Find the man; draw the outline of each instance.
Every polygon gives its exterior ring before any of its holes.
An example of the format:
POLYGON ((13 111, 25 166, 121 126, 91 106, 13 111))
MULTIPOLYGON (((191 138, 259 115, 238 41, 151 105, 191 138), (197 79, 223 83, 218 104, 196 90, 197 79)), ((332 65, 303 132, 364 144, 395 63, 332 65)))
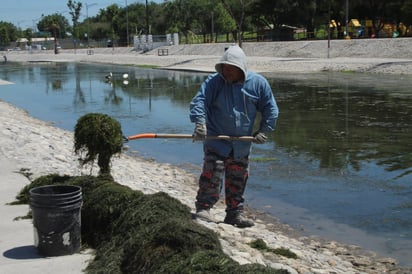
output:
POLYGON ((222 181, 224 176, 226 211, 224 222, 239 227, 249 227, 254 225, 253 221, 247 219, 242 215, 244 199, 243 195, 248 177, 249 155, 251 148, 251 141, 235 141, 208 139, 207 136, 227 135, 232 136, 243 136, 254 135, 253 142, 259 144, 265 143, 267 139, 267 133, 274 130, 278 114, 278 108, 268 81, 261 75, 251 71, 247 71, 246 57, 242 49, 237 45, 228 47, 221 59, 215 66, 217 73, 211 74, 202 84, 198 92, 190 103, 190 116, 191 122, 195 123, 194 140, 204 140, 204 159, 203 168, 199 181, 199 187, 195 202, 197 218, 209 221, 214 221, 210 214, 210 210, 218 200, 222 186, 222 181), (261 119, 256 132, 253 131, 255 120, 258 112, 261 113, 261 119))

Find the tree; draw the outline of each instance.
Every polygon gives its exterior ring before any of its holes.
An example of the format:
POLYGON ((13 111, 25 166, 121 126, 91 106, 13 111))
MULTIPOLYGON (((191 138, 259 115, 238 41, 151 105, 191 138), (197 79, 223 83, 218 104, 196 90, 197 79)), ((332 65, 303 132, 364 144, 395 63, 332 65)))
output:
POLYGON ((18 37, 18 31, 16 27, 12 24, 8 22, 0 21, 0 46, 3 47, 9 46, 11 41, 16 41, 18 37))
POLYGON ((403 4, 400 11, 401 11, 401 15, 400 20, 407 26, 411 28, 412 26, 412 0, 406 0, 403 4))
POLYGON ((277 32, 279 32, 283 24, 284 25, 289 25, 293 26, 306 25, 303 23, 307 15, 309 9, 301 7, 300 6, 298 1, 290 0, 275 1, 267 0, 261 0, 254 3, 251 10, 247 15, 254 18, 253 22, 257 28, 259 32, 263 35, 263 30, 270 30, 272 40, 273 39, 281 39, 281 34, 277 32), (304 11, 303 14, 299 14, 301 9, 304 11))
MULTIPOLYGON (((407 1, 402 0, 386 1, 372 0, 364 1, 358 0, 354 0, 353 3, 352 12, 360 18, 370 18, 373 23, 373 31, 376 36, 377 37, 381 36, 382 30, 384 28, 385 24, 389 22, 393 24, 399 24, 401 17, 402 19, 402 8, 407 1)), ((408 12, 404 10, 403 11, 408 12)))
POLYGON ((10 40, 7 29, 3 26, 0 26, 0 45, 1 47, 8 46, 10 44, 10 40))
POLYGON ((229 34, 233 32, 234 29, 236 29, 236 23, 232 17, 229 14, 224 7, 222 3, 219 2, 214 8, 213 11, 213 19, 214 29, 213 31, 216 35, 216 40, 217 38, 217 34, 221 33, 222 34, 226 34, 226 41, 229 42, 229 34))
POLYGON ((259 0, 221 0, 222 3, 224 7, 228 13, 232 17, 236 24, 235 36, 235 40, 237 40, 240 47, 242 46, 243 34, 243 26, 245 22, 246 10, 252 7, 254 3, 259 0))
POLYGON ((137 22, 143 18, 146 24, 149 23, 146 21, 149 21, 152 33, 162 34, 166 34, 169 23, 169 18, 166 17, 166 14, 164 10, 164 4, 159 4, 152 2, 151 2, 148 8, 148 11, 146 15, 146 7, 142 5, 142 7, 145 13, 144 17, 130 17, 130 8, 129 11, 129 18, 131 18, 134 20, 131 22, 137 22), (148 20, 146 20, 146 16, 149 16, 148 20), (150 20, 151 18, 155 18, 155 20, 150 20))
POLYGON ((87 33, 88 37, 97 40, 101 40, 106 39, 112 36, 112 24, 111 19, 108 18, 106 9, 100 9, 99 13, 95 16, 94 17, 90 17, 81 23, 81 36, 86 36, 83 34, 87 33))
MULTIPOLYGON (((70 0, 68 0, 68 1, 67 5, 70 11, 69 14, 71 15, 73 24, 73 30, 72 35, 73 37, 78 39, 79 38, 78 27, 78 19, 79 19, 82 6, 82 4, 83 3, 70 0)), ((77 43, 75 43, 75 48, 76 50, 77 43)))
POLYGON ((208 41, 212 42, 216 41, 217 33, 232 33, 233 30, 236 29, 236 23, 230 16, 224 8, 220 0, 212 0, 208 1, 198 1, 196 9, 198 13, 192 26, 192 30, 197 31, 203 35, 203 43, 208 41), (210 39, 206 39, 208 34, 209 34, 210 39))
POLYGON ((194 30, 198 16, 200 16, 199 11, 199 2, 202 0, 177 0, 172 2, 168 2, 166 7, 166 11, 167 17, 171 19, 170 21, 170 25, 184 35, 187 44, 189 42, 189 37, 195 35, 194 30))
POLYGON ((119 36, 118 35, 119 25, 119 21, 121 17, 119 17, 120 9, 118 5, 114 4, 106 8, 106 17, 111 26, 111 31, 110 38, 111 36, 113 42, 117 40, 118 40, 119 36))
POLYGON ((55 34, 61 39, 66 38, 66 34, 67 30, 69 27, 69 22, 63 15, 56 13, 53 14, 45 16, 39 21, 37 26, 40 31, 48 31, 52 30, 52 31, 56 30, 59 32, 55 34), (53 26, 53 28, 50 27, 53 26))
POLYGON ((24 35, 24 37, 26 37, 28 41, 27 44, 29 47, 32 44, 33 32, 32 28, 27 28, 27 29, 23 31, 24 35))

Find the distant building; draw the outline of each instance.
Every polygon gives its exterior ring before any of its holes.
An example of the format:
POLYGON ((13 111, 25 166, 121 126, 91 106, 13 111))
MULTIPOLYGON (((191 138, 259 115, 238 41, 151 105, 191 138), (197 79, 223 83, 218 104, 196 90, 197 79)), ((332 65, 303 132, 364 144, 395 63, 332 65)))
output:
POLYGON ((27 49, 31 46, 32 49, 43 49, 53 47, 54 43, 54 38, 48 37, 44 37, 40 38, 31 38, 31 41, 29 41, 29 39, 25 38, 20 38, 16 40, 16 47, 23 49, 27 49))

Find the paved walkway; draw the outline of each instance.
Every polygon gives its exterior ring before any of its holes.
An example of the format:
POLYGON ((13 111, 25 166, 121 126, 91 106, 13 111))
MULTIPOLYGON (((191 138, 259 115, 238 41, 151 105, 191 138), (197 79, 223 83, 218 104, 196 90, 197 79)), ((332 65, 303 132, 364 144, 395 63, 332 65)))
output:
POLYGON ((27 215, 29 209, 29 205, 8 205, 8 203, 15 201, 15 197, 18 193, 26 184, 30 183, 29 180, 15 169, 16 165, 11 161, 0 154, 0 214, 1 218, 0 229, 0 250, 1 254, 0 261, 0 273, 5 274, 19 274, 24 273, 37 274, 53 274, 57 273, 74 274, 82 273, 82 270, 86 268, 91 255, 83 253, 65 256, 51 257, 44 257, 38 254, 36 247, 34 246, 33 227, 31 219, 26 219, 14 220, 16 218, 27 215))

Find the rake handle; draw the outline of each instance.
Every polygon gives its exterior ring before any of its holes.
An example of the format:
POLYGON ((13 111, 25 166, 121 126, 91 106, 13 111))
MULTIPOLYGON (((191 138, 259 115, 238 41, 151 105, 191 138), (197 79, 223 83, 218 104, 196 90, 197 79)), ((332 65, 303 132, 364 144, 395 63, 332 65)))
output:
MULTIPOLYGON (((189 134, 173 134, 153 133, 144 133, 140 134, 134 135, 127 137, 127 141, 146 138, 164 138, 185 139, 193 139, 193 135, 189 134)), ((241 136, 237 137, 235 136, 220 135, 216 136, 206 136, 206 139, 215 139, 224 140, 249 141, 253 141, 255 137, 251 136, 241 136)))

